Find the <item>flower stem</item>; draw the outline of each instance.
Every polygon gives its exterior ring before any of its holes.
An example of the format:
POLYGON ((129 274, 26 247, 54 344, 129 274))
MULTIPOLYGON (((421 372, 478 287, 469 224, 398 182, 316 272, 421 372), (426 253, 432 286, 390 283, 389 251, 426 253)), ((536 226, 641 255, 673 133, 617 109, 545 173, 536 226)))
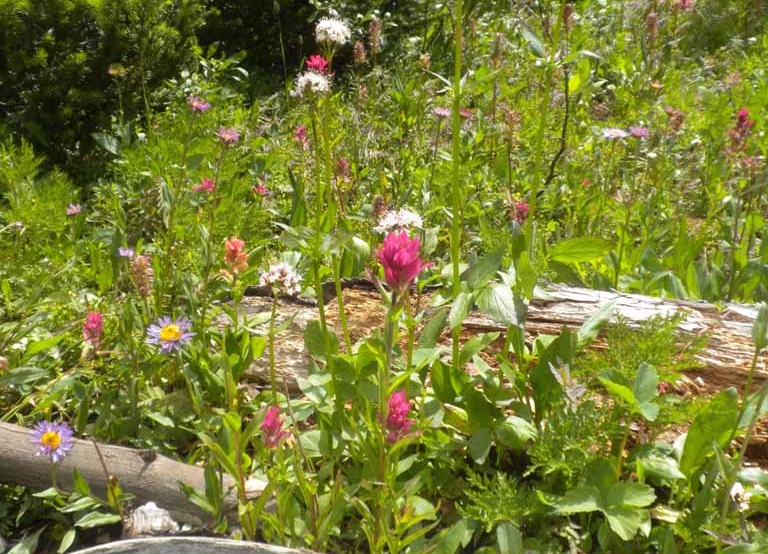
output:
MULTIPOLYGON (((454 74, 453 78, 452 145, 452 221, 450 245, 451 249, 452 275, 452 295, 455 303, 461 291, 460 274, 460 246, 462 222, 461 167, 461 117, 459 111, 461 107, 461 85, 463 38, 462 32, 463 12, 463 0, 455 0, 454 40, 454 74)), ((458 323, 452 330, 452 366, 454 371, 458 371, 460 339, 462 324, 458 323)))

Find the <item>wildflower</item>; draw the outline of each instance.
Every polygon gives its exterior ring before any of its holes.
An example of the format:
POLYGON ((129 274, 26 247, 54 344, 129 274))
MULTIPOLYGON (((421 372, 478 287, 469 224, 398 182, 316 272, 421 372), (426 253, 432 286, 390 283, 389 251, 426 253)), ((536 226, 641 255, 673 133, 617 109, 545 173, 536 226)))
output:
POLYGON ((282 295, 295 296, 301 292, 301 277, 287 264, 283 262, 278 263, 270 266, 269 270, 261 274, 260 279, 260 285, 270 287, 273 291, 278 290, 282 295))
POLYGON ((245 249, 245 242, 234 236, 225 241, 225 263, 231 272, 236 274, 245 271, 248 267, 248 255, 245 249))
POLYGON ((374 55, 381 51, 382 38, 381 40, 381 20, 374 16, 371 20, 368 28, 371 51, 374 55))
POLYGON ((409 239, 407 232, 403 231, 398 234, 392 233, 387 235, 377 253, 377 257, 384 269, 386 283, 396 292, 402 292, 409 288, 418 274, 431 264, 423 262, 419 257, 420 242, 418 238, 409 239))
POLYGON ((210 178, 204 178, 199 184, 192 187, 193 192, 210 193, 215 192, 216 188, 215 181, 210 178))
POLYGON ((226 145, 231 145, 236 143, 239 141, 240 135, 238 131, 232 128, 220 127, 216 134, 222 142, 226 145))
POLYGON ((278 407, 273 405, 268 408, 260 428, 263 434, 264 445, 270 448, 274 448, 278 446, 281 440, 290 435, 289 431, 283 429, 283 421, 280 415, 280 411, 278 407))
POLYGON ((419 61, 422 68, 425 71, 430 69, 431 61, 431 55, 428 53, 422 53, 419 58, 419 61))
POLYGON ((622 129, 618 128, 603 128, 602 133, 603 137, 610 140, 617 139, 622 139, 627 137, 628 133, 622 129))
POLYGON ((741 483, 737 482, 736 481, 730 490, 730 495, 732 499, 737 505, 738 511, 743 512, 749 509, 750 499, 752 496, 751 492, 746 491, 741 483))
POLYGON ((125 74, 126 70, 122 65, 118 64, 114 64, 109 66, 107 70, 107 74, 112 77, 119 77, 125 74))
POLYGON ((138 255, 132 258, 131 265, 132 277, 137 290, 142 296, 148 296, 152 293, 152 288, 154 273, 151 256, 147 255, 138 255))
POLYGON ((256 185, 252 186, 251 190, 253 194, 263 197, 267 195, 269 192, 263 181, 259 180, 256 185))
POLYGON ((423 229, 423 221, 420 215, 407 209, 401 209, 396 211, 392 210, 387 210, 379 220, 377 225, 373 230, 380 233, 389 233, 406 231, 412 228, 423 229))
POLYGON ((304 149, 308 144, 308 134, 307 127, 303 125, 296 126, 294 133, 294 140, 300 144, 301 144, 304 149))
POLYGON ((434 115, 442 119, 450 117, 451 113, 450 109, 449 108, 441 107, 435 107, 433 110, 434 115))
POLYGON ((317 23, 315 30, 315 36, 318 43, 333 43, 340 46, 350 41, 351 36, 351 32, 348 26, 341 21, 336 19, 324 18, 317 23))
POLYGON ((513 203, 509 209, 509 215, 517 224, 522 226, 527 219, 529 212, 529 206, 527 202, 523 201, 518 201, 513 203))
POLYGON ((387 442, 394 443, 408 433, 415 422, 407 418, 411 408, 411 403, 407 397, 407 393, 405 388, 395 392, 390 396, 389 403, 389 409, 386 423, 386 427, 388 431, 387 438, 387 442))
POLYGON ((128 247, 119 247, 118 252, 119 256, 125 258, 133 258, 135 254, 135 252, 132 248, 128 247))
POLYGON ((645 21, 648 40, 651 43, 655 42, 658 37, 659 22, 659 18, 658 13, 651 11, 646 16, 645 21))
POLYGON ((329 66, 329 62, 323 57, 316 54, 310 56, 305 65, 309 70, 314 71, 318 73, 326 73, 329 66))
POLYGON ((751 130, 755 123, 750 117, 749 111, 745 108, 741 108, 737 113, 737 120, 733 128, 728 131, 728 134, 731 140, 731 146, 727 149, 729 154, 737 154, 746 148, 746 140, 751 134, 751 130))
POLYGON ((459 111, 459 115, 464 118, 468 119, 472 117, 473 116, 473 112, 471 109, 467 108, 460 108, 459 111))
POLYGON ((201 98, 197 96, 189 96, 187 99, 187 103, 190 109, 195 113, 206 113, 210 108, 210 103, 201 98))
POLYGON ((351 177, 351 169, 350 162, 345 158, 341 157, 337 159, 337 166, 336 171, 337 175, 343 178, 347 178, 351 177))
POLYGON ((591 184, 591 180, 588 178, 584 178, 583 180, 582 178, 581 185, 584 187, 586 187, 590 185, 591 184))
POLYGON ((66 211, 66 215, 70 217, 72 217, 76 216, 81 213, 83 207, 79 204, 72 204, 70 203, 67 208, 66 211))
POLYGON ((650 135, 650 131, 647 127, 637 126, 631 126, 629 130, 630 135, 635 138, 644 139, 650 135))
POLYGON ((353 60, 356 65, 360 65, 366 62, 367 55, 366 50, 364 45, 361 41, 357 41, 353 48, 353 60))
POLYGON ((40 421, 33 427, 32 432, 33 442, 40 448, 36 455, 44 455, 49 457, 53 463, 57 463, 67 455, 74 445, 73 432, 69 425, 65 422, 59 423, 55 423, 47 421, 40 421))
POLYGON ((681 110, 671 107, 666 107, 664 110, 668 118, 668 122, 670 127, 673 131, 678 131, 681 127, 683 123, 685 118, 684 114, 681 110))
POLYGON ((294 89, 291 93, 291 96, 301 98, 313 95, 317 95, 329 93, 331 85, 330 79, 325 75, 312 71, 307 71, 298 76, 294 89))
POLYGON ((693 0, 677 0, 674 6, 677 9, 684 12, 691 11, 693 8, 693 0))
POLYGON ((87 315, 82 329, 84 341, 89 343, 95 347, 98 347, 103 333, 103 327, 104 323, 102 314, 97 311, 90 311, 87 315))
POLYGON ((156 324, 151 325, 147 331, 148 337, 146 340, 146 344, 159 345, 162 353, 169 353, 175 350, 180 351, 182 347, 190 342, 195 333, 188 331, 191 325, 189 321, 184 318, 173 320, 167 316, 163 316, 158 319, 156 324))

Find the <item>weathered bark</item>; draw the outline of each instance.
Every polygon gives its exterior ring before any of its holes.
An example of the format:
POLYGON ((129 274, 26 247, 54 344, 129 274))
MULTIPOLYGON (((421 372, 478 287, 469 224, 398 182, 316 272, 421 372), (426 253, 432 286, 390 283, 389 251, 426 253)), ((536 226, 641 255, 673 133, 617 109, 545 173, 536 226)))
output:
MULTIPOLYGON (((101 444, 96 448, 92 442, 84 440, 76 440, 74 447, 68 455, 54 467, 57 485, 64 490, 73 490, 73 470, 77 467, 97 497, 106 498, 107 483, 106 476, 99 457, 99 452, 109 473, 115 476, 123 490, 136 496, 136 503, 143 504, 151 501, 170 512, 177 521, 198 524, 209 521, 210 516, 188 500, 177 483, 182 482, 201 490, 206 489, 203 468, 175 461, 161 455, 143 456, 140 451, 124 447, 101 444)), ((36 455, 38 449, 32 442, 29 429, 6 423, 0 423, 0 479, 2 483, 28 486, 38 491, 51 486, 52 467, 48 457, 36 455)), ((226 497, 225 503, 228 513, 236 513, 237 499, 233 492, 226 497)), ((257 496, 260 492, 258 482, 254 481, 252 495, 257 496)), ((227 489, 233 485, 233 481, 225 475, 224 485, 227 489)))

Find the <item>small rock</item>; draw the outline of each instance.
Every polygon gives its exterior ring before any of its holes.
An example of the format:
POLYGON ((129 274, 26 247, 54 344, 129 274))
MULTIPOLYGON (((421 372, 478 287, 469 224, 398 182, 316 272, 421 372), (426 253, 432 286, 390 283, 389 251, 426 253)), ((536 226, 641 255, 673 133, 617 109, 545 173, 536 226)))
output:
POLYGON ((175 533, 179 532, 179 526, 177 522, 172 519, 168 511, 159 507, 153 502, 149 502, 132 512, 129 533, 133 535, 153 535, 175 533))

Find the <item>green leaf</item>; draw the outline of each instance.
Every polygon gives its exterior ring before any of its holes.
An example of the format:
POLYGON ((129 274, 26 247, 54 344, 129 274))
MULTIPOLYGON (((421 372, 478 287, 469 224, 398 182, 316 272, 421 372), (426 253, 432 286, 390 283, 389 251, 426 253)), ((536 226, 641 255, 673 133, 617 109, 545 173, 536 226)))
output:
POLYGON ((101 132, 96 132, 91 135, 97 144, 106 151, 116 156, 120 156, 120 142, 118 138, 101 132))
POLYGON ((337 354, 339 346, 339 339, 335 332, 329 326, 328 331, 328 340, 331 352, 327 352, 326 344, 321 324, 319 320, 308 321, 304 334, 305 345, 310 355, 319 358, 326 358, 327 356, 337 354))
POLYGON ((599 237, 591 237, 587 236, 568 239, 556 245, 550 252, 550 259, 564 263, 576 263, 592 261, 608 253, 611 248, 611 243, 604 239, 599 237))
POLYGON ((684 479, 685 475, 680 471, 678 462, 674 458, 666 457, 656 457, 641 458, 637 460, 638 466, 643 474, 657 477, 663 479, 671 480, 684 479))
POLYGON ((428 348, 435 348, 446 322, 448 316, 448 312, 446 309, 438 310, 423 328, 420 336, 418 346, 423 349, 428 348))
POLYGON ((542 58, 546 56, 546 52, 543 41, 539 37, 528 25, 523 22, 521 28, 522 35, 532 50, 538 57, 542 58))
POLYGON ((566 492, 562 498, 556 502, 556 507, 559 513, 564 514, 581 513, 601 510, 602 504, 601 496, 596 487, 589 485, 583 485, 566 492))
POLYGON ((29 345, 24 354, 24 358, 29 358, 36 354, 49 349, 57 345, 63 339, 65 335, 62 334, 54 336, 48 338, 33 342, 29 345))
POLYGON ((479 309, 494 321, 503 325, 508 326, 514 325, 520 327, 524 325, 526 315, 527 307, 524 300, 519 296, 514 294, 510 286, 499 283, 494 283, 480 290, 477 294, 476 299, 476 303, 479 309))
POLYGON ((462 277, 465 280, 470 291, 474 291, 484 285, 495 275, 499 268, 503 258, 505 247, 500 247, 490 252, 484 256, 476 263, 470 266, 464 273, 462 277))
POLYGON ((448 319, 449 325, 451 329, 454 329, 460 325, 466 317, 470 309, 472 302, 472 294, 468 292, 461 292, 454 300, 451 307, 448 319))
POLYGON ((752 337, 756 351, 759 352, 768 345, 768 304, 761 302, 758 313, 752 328, 752 337))
POLYGON ((83 496, 69 503, 64 507, 59 509, 60 512, 65 513, 71 513, 89 510, 98 507, 102 504, 97 500, 89 496, 83 496))
POLYGON ((108 525, 120 522, 122 521, 120 514, 112 514, 97 512, 90 512, 75 522, 75 526, 87 529, 108 525))
POLYGON ((641 507, 646 507, 653 503, 656 497, 654 490, 650 486, 640 483, 617 483, 610 488, 606 497, 606 503, 608 507, 621 506, 641 507))
POLYGON ((606 520, 611 529, 621 538, 626 541, 632 540, 642 526, 644 518, 644 510, 640 510, 624 507, 614 507, 605 511, 606 520))
POLYGON ((495 341, 499 337, 500 333, 498 332, 493 332, 491 333, 485 333, 473 336, 462 346, 459 359, 459 366, 462 366, 468 362, 474 356, 485 349, 489 345, 495 341))
POLYGON ((74 542, 77 533, 76 529, 72 528, 67 530, 63 537, 62 536, 61 542, 57 550, 57 554, 62 554, 70 548, 74 542))
POLYGON ((523 543, 522 536, 519 530, 516 526, 509 522, 504 521, 499 524, 496 529, 496 533, 497 545, 500 552, 507 554, 517 554, 523 552, 523 543))
POLYGON ((596 339, 601 328, 609 321, 612 316, 618 299, 613 299, 604 304, 582 324, 577 333, 577 343, 580 348, 587 346, 596 339))
POLYGON ((483 464, 488 456, 492 442, 492 438, 490 429, 484 427, 479 429, 472 434, 468 441, 469 451, 474 461, 478 464, 483 464))
POLYGON ((713 443, 717 444, 722 447, 727 443, 737 422, 738 412, 738 394, 733 387, 722 391, 710 400, 703 410, 697 415, 688 431, 680 461, 680 470, 690 479, 694 474, 714 452, 713 443))
POLYGON ((323 435, 321 430, 316 429, 314 430, 306 431, 299 436, 299 442, 306 455, 309 457, 318 457, 322 455, 324 450, 321 446, 321 442, 323 439, 323 435))
POLYGON ((44 368, 27 366, 15 368, 0 378, 0 385, 9 386, 16 386, 36 382, 45 379, 50 379, 50 374, 48 370, 44 368))
POLYGON ((85 479, 76 467, 73 471, 73 483, 75 492, 79 493, 83 495, 90 495, 91 493, 90 487, 85 479))
POLYGON ((6 554, 34 554, 37 552, 37 548, 40 535, 46 527, 45 525, 33 533, 29 534, 25 534, 21 541, 17 544, 6 554))
POLYGON ((506 417, 506 420, 495 428, 495 433, 497 438, 500 443, 509 448, 520 449, 527 443, 536 439, 538 433, 536 427, 530 422, 518 416, 512 416, 506 417))
POLYGON ((156 412, 149 412, 145 415, 162 426, 171 428, 175 427, 175 422, 169 417, 163 414, 156 412))

